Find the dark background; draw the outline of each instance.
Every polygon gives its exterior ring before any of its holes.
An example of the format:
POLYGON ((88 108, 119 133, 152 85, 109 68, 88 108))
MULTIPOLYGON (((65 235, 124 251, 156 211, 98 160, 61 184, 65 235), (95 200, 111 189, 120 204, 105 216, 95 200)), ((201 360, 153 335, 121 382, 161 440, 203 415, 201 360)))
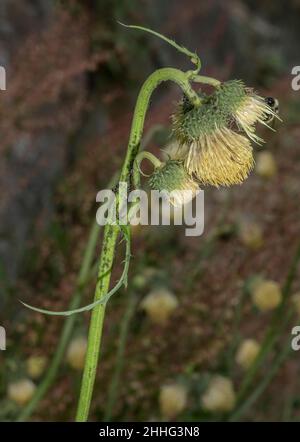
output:
MULTIPOLYGON (((117 21, 147 26, 168 36, 199 54, 203 63, 202 73, 222 80, 240 78, 266 96, 270 95, 279 98, 282 120, 275 135, 266 131, 264 148, 271 152, 277 165, 277 174, 266 181, 254 172, 244 185, 225 190, 205 189, 205 233, 200 239, 185 238, 183 230, 172 228, 143 228, 134 230, 134 257, 129 288, 113 300, 109 308, 104 337, 104 351, 94 398, 92 416, 95 420, 103 419, 121 320, 130 292, 140 298, 158 284, 168 287, 179 298, 179 306, 172 320, 164 327, 151 324, 137 306, 130 324, 121 383, 113 414, 116 420, 146 420, 159 418, 158 394, 161 384, 181 378, 196 391, 204 374, 222 371, 219 361, 231 342, 234 313, 244 281, 252 275, 261 274, 283 285, 299 238, 300 218, 299 93, 291 89, 291 68, 299 65, 300 1, 229 1, 165 0, 98 1, 2 0, 0 6, 0 64, 7 70, 7 91, 0 91, 0 324, 7 328, 8 349, 0 354, 0 370, 1 420, 14 420, 19 412, 6 397, 7 385, 14 380, 25 376, 24 363, 30 355, 44 355, 50 358, 57 344, 63 319, 30 313, 20 305, 19 299, 50 309, 65 309, 72 295, 91 223, 96 213, 95 197, 121 165, 125 152, 135 100, 142 83, 153 70, 166 65, 189 70, 190 65, 184 56, 154 37, 120 26, 117 21), (244 217, 260 224, 263 232, 263 246, 254 252, 243 245, 236 234, 236 224, 244 217), (224 214, 221 225, 228 233, 207 246, 207 239, 224 214), (150 267, 155 276, 138 286, 133 282, 150 267)), ((285 420, 285 407, 289 407, 289 419, 299 419, 300 394, 299 377, 300 357, 295 352, 282 367, 256 404, 241 418, 247 420, 285 420)), ((31 418, 35 420, 73 420, 81 375, 70 368, 64 362, 57 378, 31 418)), ((154 94, 146 123, 146 133, 152 126, 163 125, 151 142, 149 148, 159 149, 166 143, 171 114, 180 93, 175 86, 164 84, 154 94)), ((261 315, 246 303, 239 331, 240 335, 262 339, 272 314, 261 315)), ((191 395, 182 420, 205 420, 197 400, 191 395)), ((77 319, 76 330, 86 334, 89 316, 82 315, 77 319)), ((94 280, 86 286, 84 301, 90 302, 94 285, 94 280)), ((300 290, 299 273, 293 281, 292 292, 300 290)), ((238 369, 232 373, 235 385, 239 385, 241 374, 238 369)), ((259 375, 263 379, 269 370, 267 365, 259 375)), ((116 278, 121 268, 116 266, 116 278)))

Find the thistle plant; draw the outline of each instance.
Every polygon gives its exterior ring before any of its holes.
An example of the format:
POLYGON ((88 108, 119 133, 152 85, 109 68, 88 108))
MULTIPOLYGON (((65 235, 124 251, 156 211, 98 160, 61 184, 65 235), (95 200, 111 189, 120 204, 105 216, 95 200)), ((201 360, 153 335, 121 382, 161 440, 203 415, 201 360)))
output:
MULTIPOLYGON (((254 165, 253 152, 251 141, 261 144, 263 140, 256 134, 256 122, 268 126, 268 121, 278 115, 265 99, 255 94, 253 90, 246 87, 242 81, 236 80, 225 82, 209 77, 200 75, 201 63, 200 58, 194 53, 157 32, 138 26, 128 26, 129 28, 142 30, 159 37, 188 57, 195 68, 186 72, 170 67, 159 69, 150 75, 144 83, 137 98, 126 155, 120 174, 119 181, 126 184, 131 188, 140 189, 141 179, 140 162, 146 158, 153 164, 154 170, 149 180, 150 187, 155 190, 163 190, 172 195, 171 202, 177 206, 186 203, 183 191, 189 191, 192 198, 202 185, 226 186, 243 182, 247 177, 254 165), (164 81, 171 81, 178 85, 184 95, 174 112, 172 126, 174 139, 168 160, 163 162, 149 152, 140 152, 145 118, 152 93, 164 81), (206 84, 213 87, 213 92, 208 95, 191 87, 193 83, 206 84)), ((92 309, 85 363, 76 420, 85 422, 88 418, 98 363, 106 306, 109 299, 120 287, 127 285, 127 278, 131 254, 130 241, 130 215, 126 226, 117 223, 110 223, 105 226, 94 301, 86 306, 67 311, 53 312, 26 305, 33 310, 47 314, 67 316, 92 309), (116 286, 109 290, 112 268, 119 236, 125 241, 126 247, 125 262, 123 272, 116 286)), ((118 204, 121 204, 120 185, 115 191, 118 204)))

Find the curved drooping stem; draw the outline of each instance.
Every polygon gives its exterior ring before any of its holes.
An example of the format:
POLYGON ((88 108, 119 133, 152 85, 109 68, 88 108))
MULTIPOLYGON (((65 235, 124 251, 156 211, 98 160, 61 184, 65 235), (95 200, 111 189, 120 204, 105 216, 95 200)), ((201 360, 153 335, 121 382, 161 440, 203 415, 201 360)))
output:
MULTIPOLYGON (((189 99, 194 106, 200 106, 201 100, 197 93, 192 88, 189 83, 190 79, 190 72, 185 73, 180 70, 173 68, 161 68, 150 75, 143 85, 140 92, 136 104, 131 129, 126 156, 123 165, 119 181, 129 184, 134 184, 134 162, 140 146, 146 113, 149 105, 151 95, 160 83, 167 81, 173 81, 181 88, 183 92, 189 99)), ((34 307, 21 301, 26 307, 38 312, 51 315, 67 316, 85 311, 94 307, 95 302, 97 306, 106 303, 104 296, 94 298, 94 303, 88 306, 76 309, 72 311, 50 311, 34 307)), ((109 269, 106 265, 104 271, 98 274, 98 280, 102 279, 109 269)), ((116 199, 118 204, 118 193, 117 191, 116 199)))
POLYGON ((163 163, 154 155, 150 152, 143 150, 140 152, 139 152, 135 159, 135 163, 139 173, 144 176, 149 176, 151 175, 146 175, 141 169, 141 164, 144 159, 147 159, 152 165, 155 169, 161 167, 163 163))
POLYGON ((214 78, 201 75, 193 75, 190 79, 194 82, 205 84, 218 88, 220 87, 222 83, 218 80, 214 78))
POLYGON ((149 105, 150 98, 154 90, 157 88, 159 84, 165 81, 172 81, 176 83, 195 106, 200 106, 201 101, 198 95, 191 87, 186 73, 174 68, 162 68, 150 75, 143 85, 137 100, 134 113, 130 136, 126 156, 119 181, 127 181, 128 178, 132 170, 134 160, 138 152, 142 135, 146 113, 149 105))
MULTIPOLYGON (((195 106, 200 105, 200 99, 196 92, 190 86, 188 74, 173 68, 162 68, 150 75, 143 85, 139 94, 136 104, 133 118, 127 151, 120 177, 120 182, 130 183, 133 169, 133 165, 140 146, 146 113, 149 105, 150 97, 159 84, 165 81, 172 81, 176 83, 195 106)), ((77 412, 76 421, 86 421, 88 417, 99 357, 106 303, 103 303, 96 306, 93 310, 90 323, 87 352, 77 412)), ((119 227, 112 225, 106 225, 104 232, 102 249, 99 266, 98 279, 96 287, 94 300, 97 301, 105 297, 109 287, 111 275, 111 270, 113 263, 119 227)))

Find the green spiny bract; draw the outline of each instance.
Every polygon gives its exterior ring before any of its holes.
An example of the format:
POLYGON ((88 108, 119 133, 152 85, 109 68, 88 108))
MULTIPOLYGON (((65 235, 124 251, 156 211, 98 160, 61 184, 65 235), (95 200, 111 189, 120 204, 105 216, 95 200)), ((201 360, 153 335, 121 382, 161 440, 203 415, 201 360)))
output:
POLYGON ((161 191, 164 190, 170 192, 177 189, 181 189, 183 184, 188 180, 190 180, 190 178, 183 166, 182 161, 173 160, 169 160, 161 166, 155 169, 153 173, 149 179, 149 184, 152 189, 161 191))
POLYGON ((200 107, 195 107, 187 106, 185 100, 180 101, 177 112, 173 117, 173 130, 178 141, 182 143, 187 143, 192 142, 200 138, 204 135, 210 135, 218 128, 227 127, 230 123, 237 108, 246 97, 246 90, 242 81, 238 80, 233 80, 224 83, 210 95, 201 94, 202 103, 200 107))
POLYGON ((193 199, 199 189, 199 185, 188 173, 184 167, 182 161, 178 160, 170 160, 155 169, 149 180, 149 184, 152 189, 160 192, 164 192, 173 206, 180 207, 193 199))

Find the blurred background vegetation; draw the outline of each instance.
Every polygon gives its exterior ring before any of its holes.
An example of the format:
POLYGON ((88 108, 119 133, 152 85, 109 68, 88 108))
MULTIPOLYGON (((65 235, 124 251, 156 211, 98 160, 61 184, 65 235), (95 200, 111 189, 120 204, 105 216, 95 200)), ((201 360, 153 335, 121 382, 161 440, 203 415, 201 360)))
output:
MULTIPOLYGON (((211 420, 284 421, 300 419, 300 353, 290 351, 291 329, 300 322, 300 275, 298 271, 300 219, 299 197, 300 193, 300 93, 291 89, 291 68, 299 64, 300 4, 299 0, 279 1, 119 0, 58 1, 48 0, 2 0, 0 7, 0 64, 7 70, 7 90, 0 92, 1 173, 0 178, 0 324, 7 330, 7 351, 0 351, 0 420, 73 420, 79 391, 89 315, 78 315, 63 346, 62 358, 39 401, 32 402, 53 360, 65 319, 40 315, 22 307, 18 299, 52 310, 65 310, 75 293, 82 296, 81 304, 90 302, 93 296, 97 250, 93 256, 91 270, 79 284, 77 277, 97 209, 95 198, 97 191, 106 187, 121 164, 125 152, 135 100, 144 78, 156 69, 167 65, 189 69, 186 59, 164 43, 148 35, 123 28, 117 21, 147 26, 198 52, 203 62, 203 73, 220 79, 241 78, 262 95, 278 97, 283 124, 278 125, 276 133, 266 133, 267 145, 256 149, 256 169, 243 185, 227 189, 205 189, 205 231, 201 237, 188 238, 181 227, 137 227, 133 229, 134 256, 128 289, 120 292, 110 301, 105 327, 102 360, 93 401, 92 420, 107 419, 141 421, 164 419, 187 421, 211 420)), ((168 144, 170 116, 181 93, 175 86, 164 84, 155 92, 147 118, 145 143, 156 152, 168 144)), ((122 267, 120 263, 113 272, 115 281, 122 267)))

